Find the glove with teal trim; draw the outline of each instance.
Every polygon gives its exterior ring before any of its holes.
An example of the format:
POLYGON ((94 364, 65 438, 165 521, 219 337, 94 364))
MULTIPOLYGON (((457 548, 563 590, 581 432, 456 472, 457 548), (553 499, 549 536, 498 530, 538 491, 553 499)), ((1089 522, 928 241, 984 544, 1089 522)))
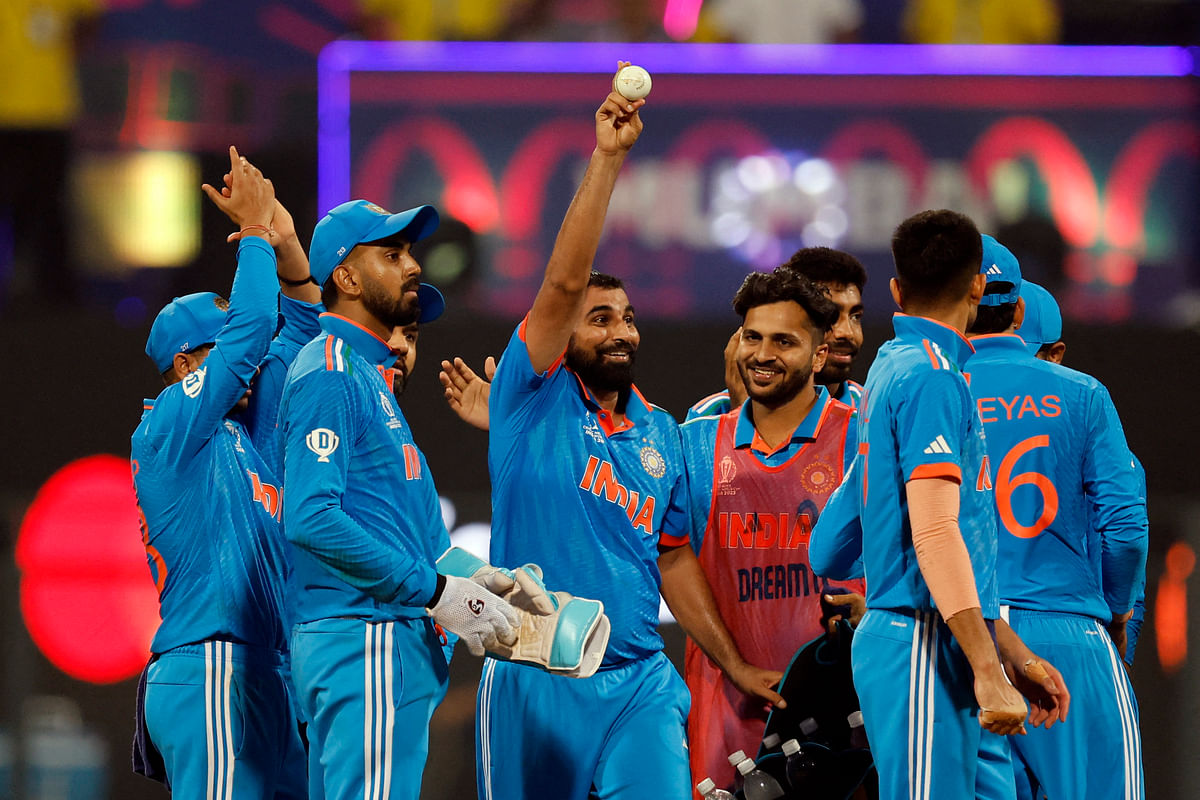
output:
POLYGON ((436 566, 439 574, 467 578, 502 598, 519 611, 523 611, 536 615, 548 615, 554 613, 555 605, 541 580, 541 570, 535 565, 527 565, 516 570, 511 570, 495 567, 462 548, 452 546, 438 560, 436 566))
POLYGON ((542 580, 542 571, 537 565, 529 564, 512 571, 495 567, 456 546, 447 551, 437 563, 439 573, 470 578, 498 594, 516 609, 519 619, 516 642, 509 645, 498 642, 488 647, 489 654, 501 659, 532 665, 552 673, 579 678, 589 677, 597 671, 604 656, 611 631, 610 622, 600 601, 579 598, 562 591, 547 591, 542 580))

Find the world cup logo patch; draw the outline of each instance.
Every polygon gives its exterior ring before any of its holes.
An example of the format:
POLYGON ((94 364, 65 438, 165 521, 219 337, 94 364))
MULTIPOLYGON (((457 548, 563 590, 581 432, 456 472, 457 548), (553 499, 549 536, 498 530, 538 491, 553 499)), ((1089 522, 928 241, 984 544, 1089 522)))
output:
POLYGON ((661 478, 665 475, 666 469, 666 464, 662 455, 653 446, 646 446, 641 449, 640 454, 641 463, 645 471, 653 478, 661 478))
POLYGON ((824 460, 817 460, 807 466, 801 474, 801 482, 805 489, 816 494, 826 494, 830 492, 836 487, 835 478, 836 474, 834 468, 824 460))

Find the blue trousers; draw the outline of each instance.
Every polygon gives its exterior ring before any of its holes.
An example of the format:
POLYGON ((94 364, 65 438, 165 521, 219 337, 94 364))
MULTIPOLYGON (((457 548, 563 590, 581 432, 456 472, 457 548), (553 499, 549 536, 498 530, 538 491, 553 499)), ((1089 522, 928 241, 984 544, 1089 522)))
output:
POLYGON ((1002 747, 1002 742, 983 743, 974 689, 974 675, 964 654, 938 615, 927 611, 908 614, 872 609, 865 615, 855 633, 852 646, 853 676, 878 773, 881 800, 957 800, 975 797, 1012 799, 1012 770, 980 769, 981 754, 988 754, 987 743, 1002 747))
POLYGON ((148 667, 145 703, 145 721, 148 734, 162 755, 175 800, 242 800, 246 798, 302 799, 306 796, 305 760, 287 684, 283 659, 277 651, 213 640, 182 646, 162 654, 148 667))
POLYGON ((1028 736, 1010 737, 1015 768, 1030 771, 1046 796, 1058 800, 1141 800, 1144 794, 1138 707, 1127 673, 1106 630, 1096 619, 1070 614, 1012 609, 1009 613, 1010 625, 1032 650, 1055 666, 1061 673, 1072 695, 1067 723, 1058 723, 1050 730, 1028 727, 1028 736))
POLYGON ((661 653, 583 679, 573 679, 490 658, 485 660, 477 701, 477 785, 480 800, 586 800, 589 796, 603 800, 688 800, 692 797, 686 740, 686 720, 690 704, 687 687, 669 660, 661 653))
POLYGON ((309 724, 309 800, 418 800, 428 749, 428 722, 447 689, 448 669, 445 655, 431 621, 421 618, 374 622, 357 619, 328 619, 296 625, 292 634, 292 672, 299 704, 309 724))

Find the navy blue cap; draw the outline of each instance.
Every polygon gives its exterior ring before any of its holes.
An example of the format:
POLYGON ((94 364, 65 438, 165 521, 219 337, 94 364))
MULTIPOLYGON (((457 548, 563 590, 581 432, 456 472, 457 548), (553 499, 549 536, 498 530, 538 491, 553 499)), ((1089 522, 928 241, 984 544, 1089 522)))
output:
POLYGON ((1011 289, 1003 292, 985 293, 981 301, 982 305, 994 306, 1015 303, 1019 296, 1022 279, 1018 261, 1008 249, 991 236, 985 234, 981 235, 983 250, 980 272, 987 277, 987 283, 1011 283, 1011 289))
POLYGON ((161 374, 171 367, 175 354, 190 351, 203 345, 215 342, 218 333, 225 325, 228 315, 228 303, 216 293, 202 292, 175 298, 159 312, 155 319, 148 337, 145 350, 161 374))
POLYGON ((426 283, 421 283, 417 290, 420 313, 417 323, 424 324, 437 320, 444 312, 445 306, 444 296, 434 285, 426 283))
POLYGON ((412 244, 432 234, 438 227, 439 217, 435 207, 423 205, 395 214, 364 200, 355 200, 340 204, 318 222, 314 230, 309 253, 310 273, 319 286, 324 286, 334 270, 357 245, 401 235, 412 244))
POLYGON ((1061 339, 1062 329, 1062 316, 1058 303, 1050 292, 1043 287, 1030 281, 1023 281, 1020 293, 1025 302, 1025 313, 1023 322, 1017 333, 1026 343, 1028 349, 1035 354, 1043 345, 1057 342, 1061 339))

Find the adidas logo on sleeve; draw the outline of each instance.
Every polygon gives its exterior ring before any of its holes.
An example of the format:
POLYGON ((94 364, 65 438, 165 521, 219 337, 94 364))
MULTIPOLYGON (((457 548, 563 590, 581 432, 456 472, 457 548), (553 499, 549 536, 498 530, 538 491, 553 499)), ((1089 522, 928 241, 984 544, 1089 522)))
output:
POLYGON ((922 451, 927 454, 949 454, 953 452, 942 435, 939 435, 922 451))

